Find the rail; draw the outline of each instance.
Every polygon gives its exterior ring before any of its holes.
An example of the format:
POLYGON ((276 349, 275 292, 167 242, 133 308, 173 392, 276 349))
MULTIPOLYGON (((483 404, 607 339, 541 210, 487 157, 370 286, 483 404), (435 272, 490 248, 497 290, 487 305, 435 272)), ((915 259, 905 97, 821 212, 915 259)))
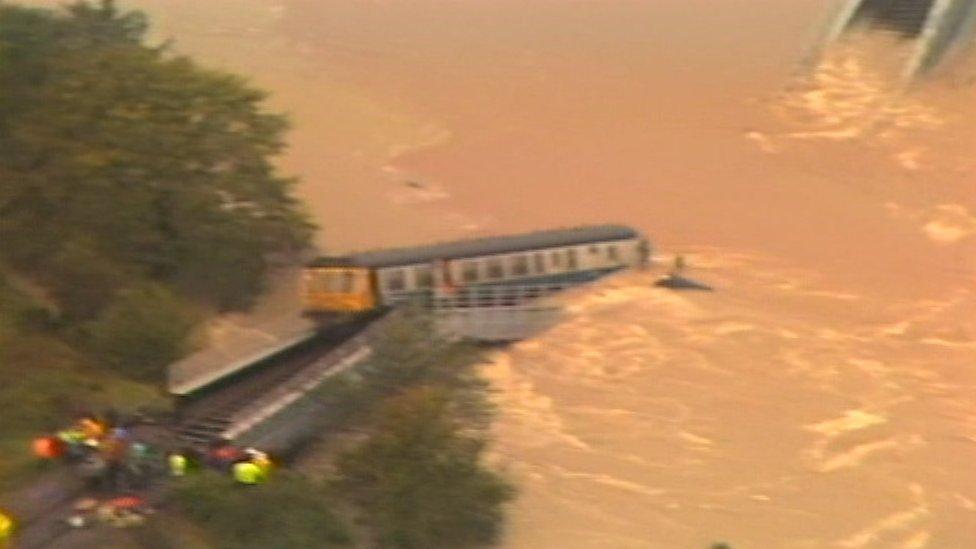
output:
POLYGON ((439 311, 477 308, 482 309, 520 307, 554 295, 570 288, 581 286, 581 281, 567 281, 562 282, 468 286, 456 289, 452 291, 440 290, 434 292, 425 300, 424 304, 433 311, 439 311))
POLYGON ((219 436, 227 439, 235 440, 270 419, 310 393, 327 379, 349 370, 371 356, 370 340, 375 333, 400 315, 396 310, 373 321, 365 328, 289 378, 231 415, 227 426, 219 436))
POLYGON ((432 294, 424 304, 430 310, 440 331, 446 335, 477 341, 498 343, 515 341, 528 338, 551 327, 560 321, 563 315, 563 306, 550 298, 567 289, 579 286, 585 282, 577 281, 463 287, 451 292, 439 291, 432 294))

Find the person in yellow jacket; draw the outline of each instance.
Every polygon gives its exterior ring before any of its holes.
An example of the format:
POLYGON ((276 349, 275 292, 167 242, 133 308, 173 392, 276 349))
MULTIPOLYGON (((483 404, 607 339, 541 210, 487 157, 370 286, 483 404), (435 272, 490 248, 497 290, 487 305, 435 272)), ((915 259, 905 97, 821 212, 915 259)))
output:
POLYGON ((189 460, 183 453, 175 452, 170 454, 167 461, 168 461, 170 476, 175 477, 182 477, 186 475, 189 465, 189 460))
POLYGON ((9 516, 0 511, 0 549, 5 549, 9 547, 13 536, 15 525, 14 520, 9 516))
POLYGON ((250 461, 241 461, 234 464, 232 471, 232 475, 234 479, 239 485, 248 486, 257 485, 265 480, 265 473, 258 465, 250 461))
POLYGON ((266 479, 269 475, 273 467, 273 463, 270 457, 267 453, 251 448, 245 449, 245 454, 250 462, 255 464, 261 469, 263 477, 266 479))

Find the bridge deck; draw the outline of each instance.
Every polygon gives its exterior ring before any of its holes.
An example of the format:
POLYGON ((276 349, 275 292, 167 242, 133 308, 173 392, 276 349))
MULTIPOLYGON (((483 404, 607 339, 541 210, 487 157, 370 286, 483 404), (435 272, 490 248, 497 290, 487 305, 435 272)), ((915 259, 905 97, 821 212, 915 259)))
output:
POLYGON ((208 348, 193 354, 171 365, 168 376, 168 389, 170 393, 179 396, 184 396, 206 387, 310 339, 316 335, 317 327, 314 322, 296 314, 253 328, 243 328, 225 336, 208 348))

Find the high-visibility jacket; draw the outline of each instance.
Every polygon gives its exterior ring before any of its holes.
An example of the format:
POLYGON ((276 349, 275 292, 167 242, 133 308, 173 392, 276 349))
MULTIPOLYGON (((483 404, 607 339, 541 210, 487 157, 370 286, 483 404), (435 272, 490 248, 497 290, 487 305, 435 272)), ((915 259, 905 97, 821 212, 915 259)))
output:
POLYGON ((233 467, 232 474, 235 481, 241 484, 250 485, 258 484, 264 480, 264 474, 260 467, 254 463, 245 461, 236 463, 233 467))
POLYGON ((168 462, 171 476, 178 477, 185 476, 188 466, 188 461, 186 457, 180 454, 173 454, 168 457, 168 462))
POLYGON ((86 437, 84 432, 79 429, 67 429, 57 433, 57 438, 58 438, 67 443, 73 445, 82 443, 86 437))
POLYGON ((98 439, 105 435, 106 430, 104 424, 91 418, 84 418, 78 422, 78 426, 85 434, 86 438, 93 439, 98 439))
POLYGON ((272 470, 273 464, 270 458, 265 454, 261 454, 251 458, 251 462, 258 466, 261 471, 263 477, 267 477, 272 470))
POLYGON ((32 448, 36 457, 43 459, 55 459, 61 457, 64 453, 64 443, 60 438, 46 436, 35 439, 32 443, 32 448))
POLYGON ((12 518, 0 512, 0 547, 5 547, 12 537, 14 530, 14 522, 12 518))

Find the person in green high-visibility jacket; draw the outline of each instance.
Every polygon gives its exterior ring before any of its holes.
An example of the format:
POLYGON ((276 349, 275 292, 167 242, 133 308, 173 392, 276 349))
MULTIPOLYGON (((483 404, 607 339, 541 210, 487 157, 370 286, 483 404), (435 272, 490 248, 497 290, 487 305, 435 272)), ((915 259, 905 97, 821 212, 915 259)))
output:
POLYGON ((0 549, 4 549, 10 546, 11 540, 13 536, 15 524, 14 523, 14 519, 0 511, 0 549))
POLYGON ((181 477, 185 476, 189 465, 187 457, 181 453, 172 453, 168 459, 169 470, 172 477, 181 477))
POLYGON ((264 480, 264 471, 256 464, 249 461, 242 461, 235 464, 232 469, 232 475, 234 479, 238 484, 243 485, 250 486, 258 484, 264 480))

